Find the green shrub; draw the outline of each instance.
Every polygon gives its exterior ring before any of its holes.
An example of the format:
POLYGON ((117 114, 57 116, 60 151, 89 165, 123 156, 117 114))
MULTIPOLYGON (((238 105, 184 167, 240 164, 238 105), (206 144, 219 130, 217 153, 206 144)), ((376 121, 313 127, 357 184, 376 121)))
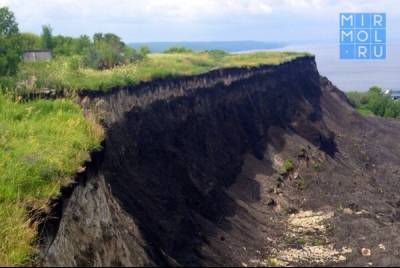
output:
POLYGON ((28 50, 41 49, 42 47, 41 37, 33 33, 22 33, 20 34, 21 44, 21 49, 24 50, 28 50))
POLYGON ((121 38, 116 35, 109 33, 106 34, 98 33, 93 36, 94 41, 93 45, 86 49, 86 53, 84 56, 82 61, 85 66, 92 68, 101 70, 108 69, 121 65, 130 63, 134 60, 144 59, 148 55, 149 51, 147 47, 142 47, 141 46, 139 56, 134 49, 127 46, 121 41, 121 38))
POLYGON ((187 53, 193 53, 194 51, 192 49, 183 47, 173 47, 166 49, 164 52, 164 53, 169 54, 187 53))
POLYGON ((148 54, 150 54, 151 51, 150 50, 148 46, 141 46, 139 49, 139 54, 141 58, 142 59, 143 59, 147 58, 148 54))
POLYGON ((276 258, 270 257, 268 257, 265 261, 267 267, 277 267, 282 266, 279 263, 279 262, 276 258))
POLYGON ((210 56, 211 57, 215 59, 216 60, 221 60, 226 56, 230 54, 223 50, 208 50, 207 52, 210 56))
POLYGON ((285 160, 283 164, 281 169, 280 174, 286 174, 293 170, 294 168, 294 164, 292 160, 288 159, 286 160, 285 160))
POLYGON ((387 117, 396 118, 400 117, 400 102, 396 100, 391 99, 389 95, 384 94, 382 89, 375 86, 370 88, 368 92, 348 92, 347 95, 350 101, 361 114, 367 115, 372 114, 383 117, 387 117))
POLYGON ((312 162, 312 167, 314 171, 319 172, 321 169, 321 163, 319 161, 315 160, 312 162))
POLYGON ((71 57, 69 60, 69 69, 73 72, 74 72, 78 71, 80 67, 80 63, 79 58, 75 57, 71 57))

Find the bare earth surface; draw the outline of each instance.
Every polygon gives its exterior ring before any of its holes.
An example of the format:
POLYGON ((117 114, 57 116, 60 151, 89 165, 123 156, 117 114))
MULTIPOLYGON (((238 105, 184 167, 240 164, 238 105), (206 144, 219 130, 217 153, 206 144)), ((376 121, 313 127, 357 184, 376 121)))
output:
POLYGON ((43 265, 162 265, 213 266, 217 265, 262 266, 394 266, 400 264, 400 144, 398 140, 400 122, 372 117, 363 117, 354 111, 344 95, 326 79, 319 76, 313 58, 305 58, 271 69, 259 70, 251 76, 251 71, 226 74, 227 80, 220 82, 214 77, 209 88, 205 87, 207 78, 185 84, 200 84, 201 89, 186 89, 170 80, 163 89, 155 87, 163 84, 150 85, 144 96, 138 89, 82 99, 83 105, 89 110, 95 107, 103 110, 110 119, 103 158, 87 170, 84 181, 79 182, 71 196, 65 199, 58 231, 48 237, 42 253, 43 265))

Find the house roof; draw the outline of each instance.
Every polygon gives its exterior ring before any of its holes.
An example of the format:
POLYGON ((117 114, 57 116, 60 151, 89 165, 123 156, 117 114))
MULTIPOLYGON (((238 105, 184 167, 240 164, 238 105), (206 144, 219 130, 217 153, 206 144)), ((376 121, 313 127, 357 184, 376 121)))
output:
POLYGON ((400 96, 400 91, 392 91, 391 94, 393 96, 400 96))
POLYGON ((23 53, 27 53, 38 52, 50 52, 51 54, 51 50, 43 49, 38 49, 36 50, 24 50, 23 53))

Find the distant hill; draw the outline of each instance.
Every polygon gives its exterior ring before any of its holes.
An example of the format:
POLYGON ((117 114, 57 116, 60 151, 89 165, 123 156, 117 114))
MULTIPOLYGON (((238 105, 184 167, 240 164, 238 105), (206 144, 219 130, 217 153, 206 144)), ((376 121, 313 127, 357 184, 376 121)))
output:
POLYGON ((217 49, 224 50, 228 52, 235 52, 253 50, 257 50, 279 48, 286 46, 284 43, 272 42, 248 41, 205 41, 203 42, 150 42, 130 43, 131 47, 138 48, 144 45, 148 46, 152 52, 162 52, 167 49, 173 47, 183 47, 190 48, 196 51, 217 49))

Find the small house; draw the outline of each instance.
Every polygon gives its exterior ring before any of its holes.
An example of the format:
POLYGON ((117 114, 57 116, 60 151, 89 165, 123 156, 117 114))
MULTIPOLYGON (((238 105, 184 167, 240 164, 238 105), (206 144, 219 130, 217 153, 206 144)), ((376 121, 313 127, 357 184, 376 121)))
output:
POLYGON ((52 52, 49 50, 29 50, 23 52, 23 60, 26 62, 39 61, 48 60, 52 59, 52 52))
POLYGON ((391 97, 396 100, 400 99, 400 91, 391 91, 391 97))
POLYGON ((387 90, 386 89, 385 94, 389 96, 393 99, 395 100, 399 100, 400 98, 400 90, 387 90))

